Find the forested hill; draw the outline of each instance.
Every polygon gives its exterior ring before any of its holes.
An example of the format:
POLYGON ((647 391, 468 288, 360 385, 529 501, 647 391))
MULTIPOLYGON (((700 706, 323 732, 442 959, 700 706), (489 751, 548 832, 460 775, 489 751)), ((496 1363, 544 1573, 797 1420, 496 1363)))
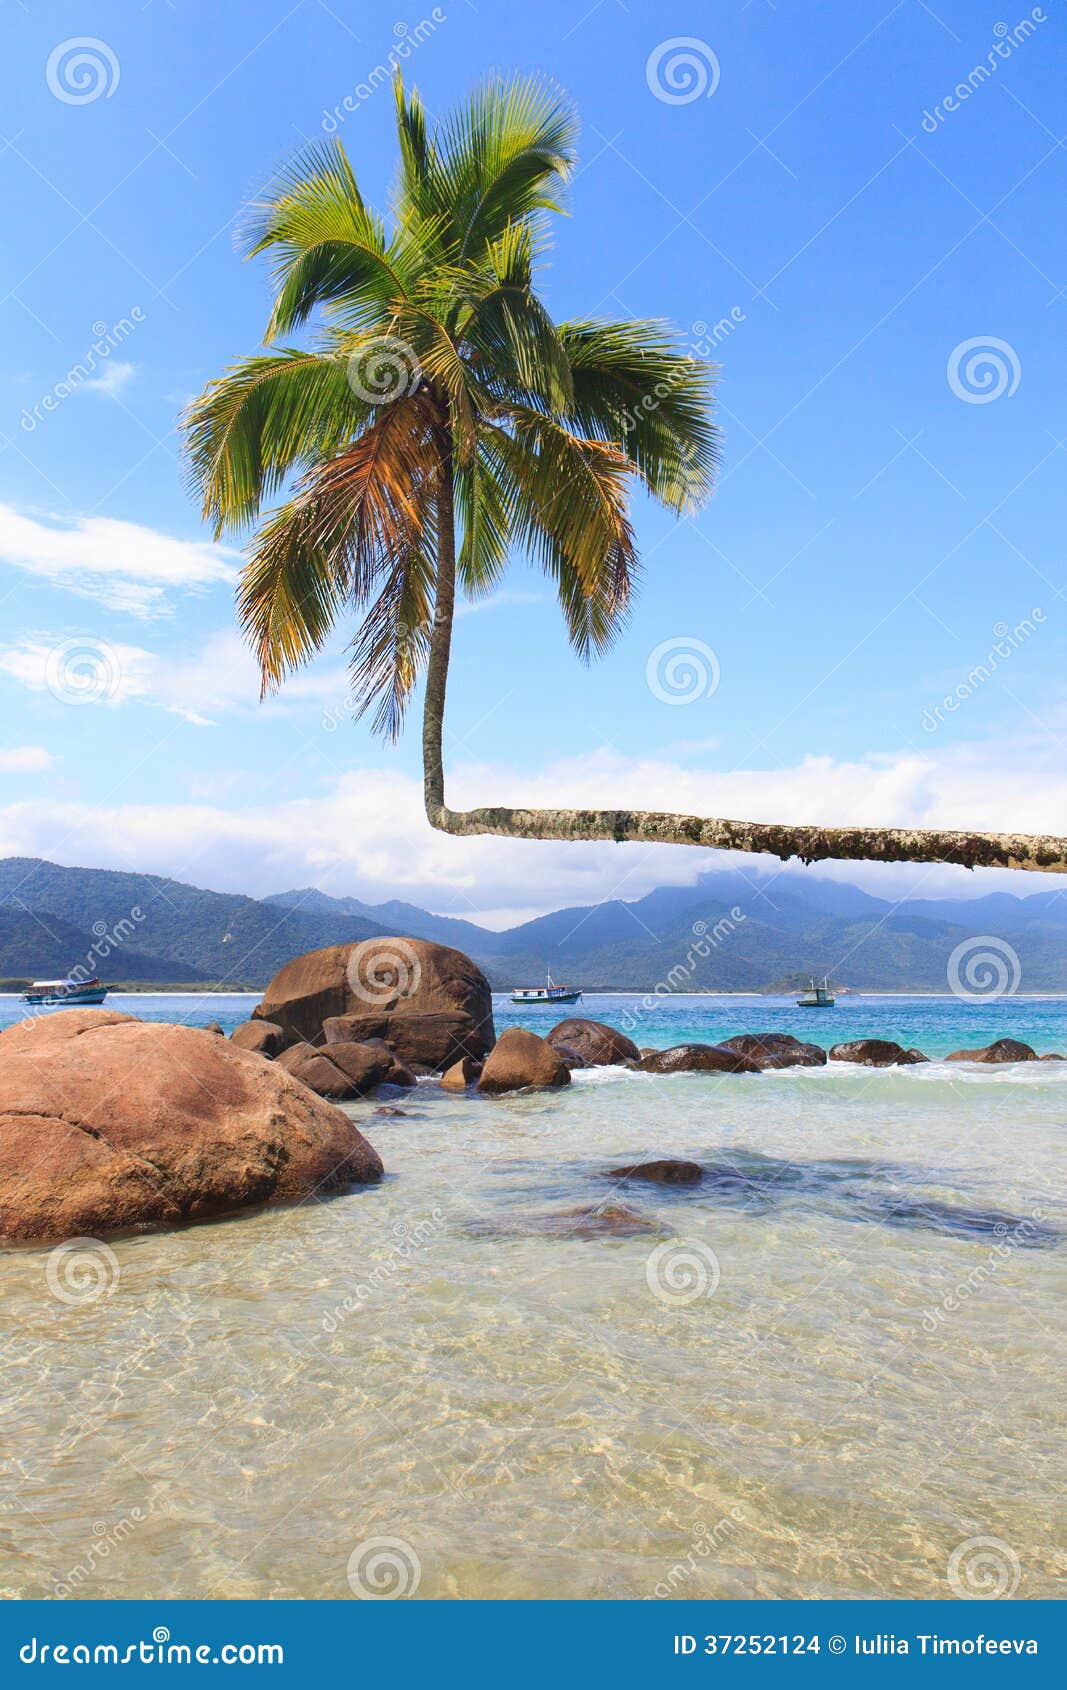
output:
POLYGON ((399 900, 376 904, 306 888, 263 900, 198 888, 173 879, 122 871, 62 867, 36 859, 0 859, 0 977, 52 976, 82 964, 94 946, 103 979, 150 983, 199 981, 224 987, 262 987, 286 960, 309 949, 389 933, 430 939, 462 949, 484 968, 497 989, 542 982, 547 970, 588 990, 762 991, 785 988, 813 973, 854 989, 945 992, 973 958, 987 953, 1019 991, 1067 992, 1067 899, 1057 891, 1018 896, 1000 893, 969 899, 883 901, 849 884, 791 869, 761 877, 713 869, 691 886, 661 888, 633 903, 615 901, 554 912, 499 933, 485 928, 457 910, 438 915, 399 900))

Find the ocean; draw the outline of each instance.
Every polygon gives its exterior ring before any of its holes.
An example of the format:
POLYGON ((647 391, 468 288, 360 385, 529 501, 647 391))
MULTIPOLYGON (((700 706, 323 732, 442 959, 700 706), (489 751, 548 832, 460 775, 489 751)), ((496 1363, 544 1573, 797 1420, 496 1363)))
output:
MULTIPOLYGON (((1053 1596, 1064 1569, 1057 1542, 1067 1221, 1062 1185, 1067 1063, 962 1069, 936 1058, 1004 1035, 1067 1054, 1067 1001, 1049 998, 842 997, 834 1011, 798 1011, 789 998, 589 996, 579 1008, 651 1046, 774 1028, 827 1044, 864 1035, 892 1037, 936 1059, 917 1067, 874 1071, 839 1064, 746 1076, 582 1071, 566 1091, 487 1099, 455 1097, 426 1081, 413 1093, 348 1106, 386 1162, 382 1186, 323 1202, 114 1243, 106 1283, 72 1297, 44 1250, 0 1256, 9 1483, 0 1520, 0 1591, 16 1596, 193 1597, 688 1597, 1053 1596), (626 1183, 607 1171, 653 1155, 694 1158, 712 1171, 698 1187, 626 1183)), ((108 999, 145 1017, 236 1025, 254 998, 185 994, 108 999)), ((548 1029, 561 1014, 498 1003, 497 1023, 548 1029)), ((20 1013, 0 999, 0 1025, 20 1013)))

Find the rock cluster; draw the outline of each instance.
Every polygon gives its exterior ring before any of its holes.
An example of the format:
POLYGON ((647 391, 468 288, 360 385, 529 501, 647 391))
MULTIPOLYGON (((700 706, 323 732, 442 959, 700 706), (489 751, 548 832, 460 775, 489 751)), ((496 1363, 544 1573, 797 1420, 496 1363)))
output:
POLYGON ((328 948, 293 959, 273 978, 251 1019, 232 1034, 234 1045, 273 1058, 320 1095, 343 1101, 365 1096, 382 1083, 412 1086, 420 1075, 448 1072, 460 1064, 480 1064, 494 1044, 491 991, 485 976, 470 959, 450 947, 404 938, 382 938, 328 948))
POLYGON ((358 1042, 381 1037, 403 1061, 441 1071, 464 1056, 484 1057, 494 1044, 491 992, 487 978, 468 957, 453 948, 419 940, 387 937, 325 948, 293 959, 272 979, 252 1018, 280 1026, 286 1048, 295 1043, 358 1042))

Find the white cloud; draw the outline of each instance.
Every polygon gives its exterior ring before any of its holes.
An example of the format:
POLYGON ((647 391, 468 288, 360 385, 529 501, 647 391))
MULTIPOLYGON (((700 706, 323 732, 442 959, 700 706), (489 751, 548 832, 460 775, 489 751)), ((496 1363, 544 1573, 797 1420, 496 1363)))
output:
POLYGON ((8 505, 0 504, 0 559, 17 568, 114 609, 144 618, 168 611, 168 589, 188 590, 233 583, 236 553, 207 541, 179 540, 142 525, 110 518, 90 516, 64 526, 56 519, 46 522, 23 514, 8 505))
MULTIPOLYGON (((699 874, 728 862, 754 874, 778 868, 775 858, 743 858, 673 846, 532 842, 488 837, 454 838, 431 831, 423 816, 421 782, 396 769, 366 768, 344 775, 325 797, 293 799, 282 784, 243 809, 210 804, 96 806, 84 804, 23 803, 0 811, 0 854, 36 854, 85 865, 136 867, 213 887, 259 895, 306 884, 375 901, 397 895, 438 911, 498 925, 566 905, 637 899, 659 884, 691 885, 699 874)), ((719 773, 602 753, 556 765, 534 777, 488 766, 456 769, 448 795, 455 808, 487 803, 628 806, 781 821, 956 826, 1063 833, 1067 806, 1067 778, 1037 741, 1026 756, 1018 746, 976 747, 842 762, 810 757, 790 769, 719 773)), ((1022 896, 1064 880, 998 871, 969 875, 961 869, 850 865, 831 871, 882 896, 974 894, 1000 887, 1022 896)))
POLYGON ((0 774, 42 773, 50 768, 54 760, 51 753, 44 747, 31 745, 0 750, 0 774))
MULTIPOLYGON (((38 633, 24 636, 18 643, 0 651, 0 669, 32 692, 49 692, 61 702, 92 702, 115 706, 135 702, 163 709, 199 726, 212 726, 222 714, 259 710, 259 671, 251 653, 236 631, 222 629, 208 636, 201 646, 189 652, 156 653, 142 647, 94 638, 38 633)), ((271 702, 267 709, 284 713, 295 703, 326 701, 342 706, 347 684, 345 673, 334 668, 322 667, 295 675, 282 698, 271 702)))
POLYGON ((106 397, 115 397, 128 385, 135 373, 135 366, 132 362, 118 362, 104 364, 98 377, 85 381, 82 385, 83 391, 93 392, 106 397))

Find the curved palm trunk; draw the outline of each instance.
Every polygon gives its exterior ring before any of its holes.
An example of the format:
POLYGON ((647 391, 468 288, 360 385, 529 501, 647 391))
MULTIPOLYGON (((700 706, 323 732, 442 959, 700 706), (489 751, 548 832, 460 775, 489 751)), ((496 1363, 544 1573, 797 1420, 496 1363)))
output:
POLYGON ((654 812, 491 807, 456 813, 445 806, 442 737, 454 610, 456 565, 452 457, 450 443, 443 448, 438 507, 438 563, 434 622, 428 659, 423 726, 425 812, 433 828, 462 837, 483 834, 542 840, 605 840, 684 845, 772 854, 784 859, 795 856, 807 862, 825 859, 957 863, 967 867, 994 866, 1049 872, 1067 872, 1067 838, 929 829, 794 826, 654 812))

